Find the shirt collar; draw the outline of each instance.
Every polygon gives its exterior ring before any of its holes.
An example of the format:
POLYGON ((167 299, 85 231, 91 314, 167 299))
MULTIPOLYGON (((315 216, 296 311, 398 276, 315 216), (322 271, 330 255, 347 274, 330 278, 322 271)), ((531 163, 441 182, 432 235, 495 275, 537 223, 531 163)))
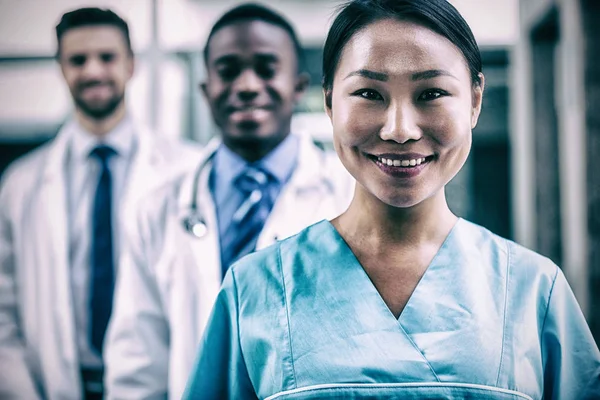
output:
POLYGON ((254 164, 260 167, 278 180, 278 183, 283 184, 287 182, 293 171, 296 165, 299 145, 299 139, 296 135, 289 134, 280 144, 262 159, 254 164))
POLYGON ((219 180, 225 184, 229 184, 250 165, 258 167, 269 173, 273 177, 281 184, 286 183, 296 166, 299 142, 299 138, 293 134, 289 134, 279 145, 259 161, 253 163, 249 163, 237 154, 232 151, 222 143, 216 151, 214 162, 214 169, 218 172, 219 180))
POLYGON ((227 186, 231 184, 236 177, 246 168, 247 162, 237 154, 232 151, 222 143, 216 151, 214 158, 214 170, 218 176, 219 185, 227 186))
POLYGON ((133 151, 134 143, 133 121, 127 116, 112 130, 103 137, 99 138, 85 130, 80 124, 74 121, 72 128, 73 132, 71 146, 71 152, 73 159, 84 161, 88 158, 92 150, 99 145, 106 145, 112 147, 116 152, 118 157, 129 158, 133 151))

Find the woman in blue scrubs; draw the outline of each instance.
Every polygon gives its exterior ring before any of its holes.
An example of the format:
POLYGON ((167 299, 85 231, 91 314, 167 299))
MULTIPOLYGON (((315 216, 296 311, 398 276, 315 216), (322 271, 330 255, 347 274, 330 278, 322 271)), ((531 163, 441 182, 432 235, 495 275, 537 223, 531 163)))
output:
POLYGON ((415 399, 479 398, 502 399, 565 399, 600 398, 600 354, 580 309, 560 269, 547 259, 454 215, 447 205, 444 188, 463 166, 471 148, 472 133, 479 116, 485 84, 479 51, 471 30, 455 8, 444 0, 354 0, 344 5, 331 27, 325 44, 323 66, 326 110, 333 124, 335 149, 344 166, 356 180, 355 196, 348 210, 333 221, 321 221, 295 236, 245 258, 230 268, 216 303, 186 395, 188 399, 267 399, 392 398, 415 399))

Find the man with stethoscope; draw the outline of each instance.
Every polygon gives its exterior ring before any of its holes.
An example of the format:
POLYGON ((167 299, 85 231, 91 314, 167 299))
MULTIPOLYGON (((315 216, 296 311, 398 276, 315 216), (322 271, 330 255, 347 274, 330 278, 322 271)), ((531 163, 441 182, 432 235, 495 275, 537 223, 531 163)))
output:
POLYGON ((310 139, 289 134, 293 109, 307 86, 307 77, 300 71, 301 48, 291 25, 277 13, 262 6, 245 4, 234 8, 221 17, 210 32, 204 53, 208 78, 202 86, 215 120, 222 132, 222 141, 216 140, 209 144, 204 159, 195 170, 171 182, 152 194, 140 206, 135 223, 130 228, 117 288, 115 307, 105 351, 107 368, 106 383, 109 399, 181 398, 194 361, 197 347, 225 271, 235 260, 252 251, 294 234, 312 223, 338 215, 348 206, 355 185, 334 154, 327 154, 314 145, 310 139))

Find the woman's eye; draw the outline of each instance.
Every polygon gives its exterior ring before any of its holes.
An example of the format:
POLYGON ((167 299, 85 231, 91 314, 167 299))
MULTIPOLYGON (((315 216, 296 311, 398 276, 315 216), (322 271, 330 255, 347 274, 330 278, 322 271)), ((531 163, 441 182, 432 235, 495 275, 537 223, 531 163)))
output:
POLYGON ((383 100, 383 98, 377 91, 370 89, 362 89, 353 93, 354 96, 358 96, 364 98, 368 100, 383 100))
POLYGON ((430 89, 425 91, 419 96, 418 100, 425 101, 431 101, 439 98, 448 95, 448 93, 440 89, 430 89))

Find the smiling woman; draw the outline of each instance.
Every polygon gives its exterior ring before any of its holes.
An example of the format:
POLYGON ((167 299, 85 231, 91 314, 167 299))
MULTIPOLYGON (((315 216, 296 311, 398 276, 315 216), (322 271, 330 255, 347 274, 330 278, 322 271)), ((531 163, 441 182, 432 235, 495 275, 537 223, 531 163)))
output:
POLYGON ((322 221, 291 238, 245 258, 230 268, 216 303, 188 389, 188 398, 263 398, 276 399, 343 398, 412 398, 575 399, 600 397, 600 354, 561 269, 545 258, 454 215, 446 204, 445 187, 466 162, 482 103, 485 82, 477 43, 462 16, 445 0, 353 0, 344 5, 332 25, 324 48, 323 79, 326 109, 333 126, 335 149, 341 161, 357 182, 354 198, 348 210, 332 221, 322 221))
MULTIPOLYGON (((471 129, 475 126, 481 107, 483 87, 483 76, 479 71, 472 83, 466 61, 460 51, 449 39, 417 23, 386 18, 374 22, 351 37, 345 45, 336 70, 332 84, 326 81, 327 111, 331 118, 334 129, 334 143, 342 162, 359 183, 357 195, 361 199, 372 194, 385 203, 403 208, 419 205, 421 209, 431 203, 445 202, 443 187, 455 176, 466 160, 471 144, 471 129)), ((447 230, 454 224, 448 210, 443 215, 447 230)), ((337 44, 330 40, 327 51, 337 44)))

